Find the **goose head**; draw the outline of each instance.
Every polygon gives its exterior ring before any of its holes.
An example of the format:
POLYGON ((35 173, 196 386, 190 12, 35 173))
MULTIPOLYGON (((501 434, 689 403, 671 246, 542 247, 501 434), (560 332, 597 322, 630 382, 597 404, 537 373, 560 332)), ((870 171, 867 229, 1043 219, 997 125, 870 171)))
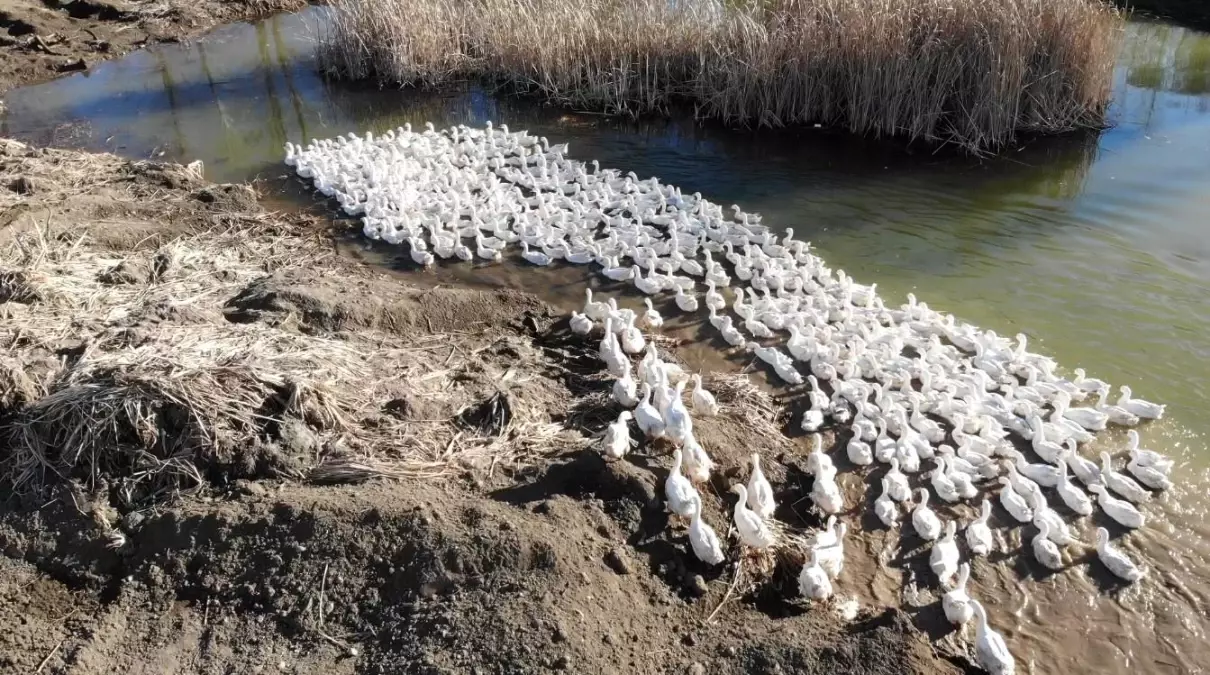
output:
POLYGON ((1035 518, 1035 523, 1039 530, 1039 533, 1034 537, 1035 541, 1040 539, 1044 540, 1048 538, 1050 534, 1051 528, 1047 520, 1035 518))
POLYGON ((741 483, 737 483, 731 486, 730 491, 738 495, 738 500, 735 508, 737 511, 743 508, 747 500, 747 488, 741 483))

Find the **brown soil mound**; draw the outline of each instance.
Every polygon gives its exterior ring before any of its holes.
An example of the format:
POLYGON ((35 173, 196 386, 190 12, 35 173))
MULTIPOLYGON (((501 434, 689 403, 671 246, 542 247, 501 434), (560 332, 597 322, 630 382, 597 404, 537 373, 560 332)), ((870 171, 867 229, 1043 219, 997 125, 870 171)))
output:
POLYGON ((306 0, 8 0, 0 0, 0 94, 13 87, 45 81, 64 74, 87 69, 98 62, 120 56, 132 50, 156 43, 179 41, 224 23, 253 19, 278 12, 299 10, 306 5, 306 0))
MULTIPOLYGON (((744 673, 943 673, 955 670, 899 612, 868 606, 852 622, 796 599, 795 565, 783 563, 753 586, 731 563, 708 569, 688 552, 685 530, 663 512, 662 488, 671 461, 661 448, 640 446, 626 461, 607 463, 590 448, 593 433, 617 416, 590 342, 569 335, 565 322, 534 297, 507 291, 426 289, 335 256, 313 221, 263 213, 246 187, 208 185, 187 168, 28 147, 0 140, 0 187, 0 262, 0 502, 0 673, 444 673, 639 672, 744 673)), ((768 395, 739 376, 707 375, 725 413, 695 426, 720 467, 704 490, 705 516, 724 535, 730 518, 729 484, 744 477, 748 453, 761 452, 792 527, 819 524, 793 507, 807 489, 796 446, 779 433, 781 412, 768 395)))

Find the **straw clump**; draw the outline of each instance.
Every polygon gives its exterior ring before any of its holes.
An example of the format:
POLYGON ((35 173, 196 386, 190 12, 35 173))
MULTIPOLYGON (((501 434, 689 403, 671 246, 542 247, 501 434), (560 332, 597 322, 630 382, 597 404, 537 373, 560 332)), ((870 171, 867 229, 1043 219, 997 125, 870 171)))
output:
POLYGON ((1024 132, 1051 133, 1103 125, 1123 23, 1120 12, 1096 0, 776 0, 726 2, 715 0, 612 0, 606 3, 554 0, 334 0, 330 27, 323 37, 322 63, 328 72, 343 77, 432 87, 458 78, 479 77, 576 108, 624 114, 665 113, 678 104, 692 105, 698 116, 731 124, 774 127, 816 123, 857 133, 954 143, 975 151, 997 148, 1024 132))
POLYGON ((57 477, 93 484, 118 477, 125 500, 133 502, 164 490, 199 485, 216 471, 228 478, 269 474, 322 481, 363 479, 374 475, 439 477, 464 468, 488 468, 582 445, 579 436, 550 421, 547 399, 535 400, 530 390, 510 403, 508 420, 485 431, 456 425, 454 412, 486 395, 490 401, 508 398, 516 378, 479 353, 505 340, 522 361, 541 358, 540 352, 493 330, 473 336, 433 333, 404 338, 361 329, 352 335, 317 335, 292 317, 247 323, 227 321, 222 312, 224 302, 269 270, 295 266, 324 256, 317 242, 297 238, 286 248, 280 238, 241 229, 190 235, 153 250, 125 254, 159 272, 152 283, 108 283, 116 255, 73 238, 31 233, 17 239, 0 258, 42 280, 39 296, 54 299, 29 304, 8 302, 0 343, 22 345, 18 355, 62 354, 34 377, 11 356, 0 362, 0 400, 8 413, 0 418, 0 437, 7 449, 0 457, 6 483, 20 490, 57 477), (451 414, 430 420, 390 412, 390 402, 417 399, 451 414))

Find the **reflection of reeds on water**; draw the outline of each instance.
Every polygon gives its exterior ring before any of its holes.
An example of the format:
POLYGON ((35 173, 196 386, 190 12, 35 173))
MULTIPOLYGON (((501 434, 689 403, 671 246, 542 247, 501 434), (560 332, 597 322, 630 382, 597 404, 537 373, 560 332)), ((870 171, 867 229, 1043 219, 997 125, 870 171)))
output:
POLYGON ((1122 58, 1126 71, 1126 82, 1132 86, 1146 89, 1167 91, 1194 96, 1210 93, 1210 36, 1183 28, 1161 24, 1139 24, 1130 26, 1127 42, 1122 58))
POLYGON ((662 113, 680 101, 692 104, 700 116, 739 125, 774 126, 816 122, 856 132, 952 142, 973 149, 991 148, 1010 141, 1022 130, 1047 133, 1103 124, 1122 23, 1118 12, 1095 0, 741 0, 736 2, 644 0, 597 2, 549 0, 336 0, 321 59, 326 70, 342 77, 431 86, 467 76, 483 76, 573 107, 624 114, 662 113))

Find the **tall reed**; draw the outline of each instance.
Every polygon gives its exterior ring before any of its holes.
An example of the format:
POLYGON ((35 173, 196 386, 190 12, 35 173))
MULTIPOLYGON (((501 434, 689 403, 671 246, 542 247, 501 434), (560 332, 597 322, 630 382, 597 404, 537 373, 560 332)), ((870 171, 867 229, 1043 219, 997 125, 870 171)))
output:
POLYGON ((812 123, 843 127, 857 133, 955 143, 978 152, 1008 144, 1021 132, 1051 133, 1103 125, 1124 21, 1118 11, 1098 0, 332 0, 332 23, 322 39, 321 64, 333 76, 408 85, 437 85, 455 78, 483 77, 578 108, 633 115, 667 111, 672 104, 691 103, 699 116, 735 125, 776 126, 812 123))

